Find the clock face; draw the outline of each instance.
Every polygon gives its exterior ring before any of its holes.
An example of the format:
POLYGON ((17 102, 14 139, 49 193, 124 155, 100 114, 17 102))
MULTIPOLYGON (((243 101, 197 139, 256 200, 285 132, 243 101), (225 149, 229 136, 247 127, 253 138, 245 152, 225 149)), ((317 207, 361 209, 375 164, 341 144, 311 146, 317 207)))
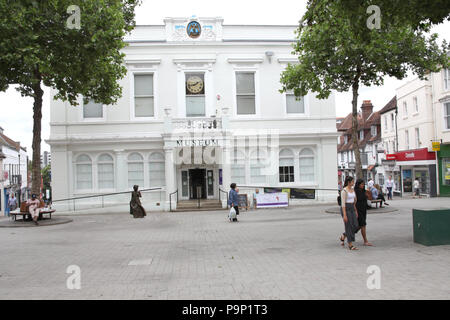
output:
POLYGON ((203 81, 200 77, 196 76, 192 76, 188 78, 186 83, 188 91, 191 93, 196 94, 200 93, 203 89, 204 85, 203 81))

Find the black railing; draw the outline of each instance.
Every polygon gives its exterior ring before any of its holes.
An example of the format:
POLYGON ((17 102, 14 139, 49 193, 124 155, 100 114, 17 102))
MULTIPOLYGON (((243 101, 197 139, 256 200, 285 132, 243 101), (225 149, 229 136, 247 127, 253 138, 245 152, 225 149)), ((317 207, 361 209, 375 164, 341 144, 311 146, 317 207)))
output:
POLYGON ((296 189, 313 190, 332 191, 338 191, 338 188, 329 189, 325 188, 314 188, 298 186, 254 186, 242 185, 238 185, 238 189, 239 187, 246 188, 257 188, 262 189, 266 188, 275 189, 296 189))
MULTIPOLYGON (((102 203, 101 207, 104 208, 104 197, 118 195, 126 194, 130 194, 134 191, 131 190, 129 191, 117 192, 113 193, 109 193, 85 196, 75 197, 63 199, 52 200, 51 203, 53 204, 57 202, 69 201, 73 201, 73 212, 76 209, 75 202, 77 200, 93 198, 101 198, 102 203)), ((163 188, 161 187, 157 187, 153 188, 145 189, 138 190, 141 192, 154 191, 163 190, 163 188)))
POLYGON ((169 210, 172 211, 172 195, 176 194, 177 195, 176 199, 178 202, 178 188, 177 190, 169 194, 169 210))
MULTIPOLYGON (((109 193, 93 195, 77 197, 62 199, 52 200, 52 202, 66 201, 83 199, 90 198, 105 196, 116 195, 120 194, 124 194, 133 192, 133 190, 130 191, 118 192, 113 193, 109 193)), ((158 190, 162 190, 164 188, 158 187, 156 188, 143 189, 137 190, 141 192, 158 190)))

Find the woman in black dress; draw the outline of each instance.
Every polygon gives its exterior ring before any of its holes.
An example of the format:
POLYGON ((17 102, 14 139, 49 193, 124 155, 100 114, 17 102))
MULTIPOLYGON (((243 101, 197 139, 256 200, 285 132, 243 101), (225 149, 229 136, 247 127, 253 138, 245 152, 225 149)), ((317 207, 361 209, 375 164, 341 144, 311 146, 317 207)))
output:
POLYGON ((358 179, 356 182, 355 186, 355 190, 357 198, 356 209, 357 207, 358 215, 358 223, 360 227, 362 236, 364 240, 364 245, 368 246, 372 246, 372 244, 367 240, 366 231, 367 204, 367 198, 364 181, 362 179, 358 179))
POLYGON ((140 200, 141 194, 139 190, 138 192, 138 185, 134 185, 133 187, 134 191, 133 190, 131 199, 130 204, 130 214, 132 214, 134 218, 142 218, 147 215, 146 214, 145 210, 141 204, 140 200))

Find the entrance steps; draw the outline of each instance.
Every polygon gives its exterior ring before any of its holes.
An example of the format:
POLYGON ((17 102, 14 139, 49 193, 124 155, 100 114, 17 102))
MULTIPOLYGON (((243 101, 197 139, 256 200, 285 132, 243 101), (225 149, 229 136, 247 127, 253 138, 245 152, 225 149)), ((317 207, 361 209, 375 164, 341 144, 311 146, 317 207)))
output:
POLYGON ((201 199, 200 202, 200 208, 199 205, 199 201, 197 200, 186 200, 178 201, 177 203, 177 207, 175 211, 179 212, 196 211, 206 211, 223 210, 222 205, 220 201, 218 200, 211 200, 201 199))

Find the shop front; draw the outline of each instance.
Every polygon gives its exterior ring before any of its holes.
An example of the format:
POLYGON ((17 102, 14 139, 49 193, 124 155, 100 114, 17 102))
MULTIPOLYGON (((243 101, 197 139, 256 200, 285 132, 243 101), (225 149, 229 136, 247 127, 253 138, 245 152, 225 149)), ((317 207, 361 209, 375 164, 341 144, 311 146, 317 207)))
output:
POLYGON ((450 196, 450 144, 440 144, 440 151, 437 152, 438 157, 439 183, 439 191, 440 196, 450 196))
POLYGON ((419 179, 419 184, 420 194, 432 197, 437 197, 437 186, 436 163, 435 152, 429 152, 427 148, 422 149, 411 150, 399 152, 392 155, 388 155, 391 161, 395 158, 395 165, 399 167, 401 183, 401 191, 403 195, 412 195, 413 189, 413 184, 414 180, 419 179))

